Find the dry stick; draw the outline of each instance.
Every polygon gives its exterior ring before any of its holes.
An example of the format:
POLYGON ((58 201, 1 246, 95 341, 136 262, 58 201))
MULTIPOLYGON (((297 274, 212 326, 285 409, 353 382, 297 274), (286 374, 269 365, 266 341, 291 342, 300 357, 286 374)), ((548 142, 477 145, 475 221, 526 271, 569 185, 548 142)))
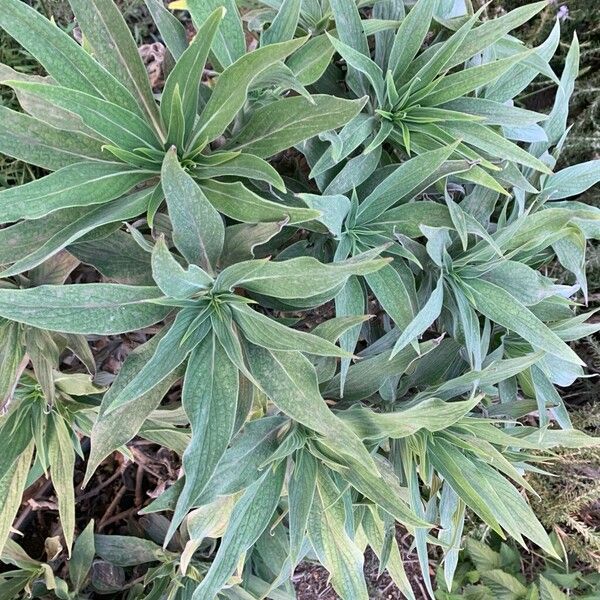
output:
POLYGON ((98 526, 98 531, 100 531, 105 527, 106 523, 116 508, 127 490, 123 484, 111 502, 109 506, 105 512, 98 526))

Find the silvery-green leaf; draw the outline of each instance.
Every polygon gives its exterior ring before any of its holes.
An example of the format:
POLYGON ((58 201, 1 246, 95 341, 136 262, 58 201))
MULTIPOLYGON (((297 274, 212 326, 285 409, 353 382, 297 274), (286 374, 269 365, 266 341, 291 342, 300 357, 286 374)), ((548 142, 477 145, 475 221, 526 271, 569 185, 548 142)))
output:
POLYGON ((96 334, 110 335, 143 328, 161 321, 169 312, 171 308, 152 303, 162 295, 160 288, 97 283, 60 286, 41 286, 27 289, 13 290, 0 288, 0 316, 36 327, 67 333, 96 334))
POLYGON ((176 246, 189 263, 197 265, 210 274, 216 269, 217 263, 223 248, 225 227, 222 218, 203 193, 202 189, 185 171, 179 163, 175 149, 171 149, 166 155, 163 164, 161 182, 166 199, 173 228, 173 237, 176 246))

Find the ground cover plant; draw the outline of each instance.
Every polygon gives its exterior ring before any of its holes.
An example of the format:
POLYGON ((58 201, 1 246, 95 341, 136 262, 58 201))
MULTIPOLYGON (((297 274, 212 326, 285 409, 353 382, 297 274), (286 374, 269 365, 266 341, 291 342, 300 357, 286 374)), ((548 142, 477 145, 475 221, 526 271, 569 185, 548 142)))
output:
POLYGON ((41 171, 32 181, 0 190, 0 544, 2 597, 229 599, 295 598, 290 578, 301 560, 318 561, 328 570, 335 593, 345 600, 367 599, 362 556, 369 546, 406 598, 414 598, 394 532, 398 523, 411 534, 427 592, 434 597, 427 550, 436 546, 442 558, 439 579, 452 591, 467 509, 498 535, 560 557, 536 515, 535 494, 526 472, 542 473, 555 448, 594 448, 596 439, 575 428, 559 391, 585 375, 585 363, 568 344, 600 329, 587 308, 586 247, 600 236, 600 209, 576 199, 600 180, 600 161, 588 161, 561 169, 556 166, 567 136, 568 105, 580 61, 576 36, 559 75, 549 65, 560 39, 559 21, 542 44, 530 50, 510 34, 544 8, 545 2, 528 4, 490 21, 463 3, 420 0, 406 8, 402 2, 268 0, 237 5, 231 0, 174 1, 170 8, 189 12, 197 30, 191 41, 177 17, 159 0, 145 1, 168 51, 163 89, 155 94, 127 24, 114 0, 68 0, 81 30, 81 43, 22 0, 2 0, 0 27, 40 63, 42 75, 0 65, 0 84, 14 91, 21 108, 0 106, 0 151, 41 171), (108 456, 139 460, 129 445, 138 438, 181 457, 180 477, 136 508, 136 527, 102 534, 76 510, 75 465, 83 463, 88 486, 108 456), (54 489, 60 528, 46 543, 46 558, 32 557, 18 536, 22 496, 31 485, 48 477, 54 489), (100 372, 91 342, 129 337, 138 340, 113 379, 100 372), (548 114, 517 107, 515 102, 532 81, 545 80, 556 86, 556 98, 548 114), (540 271, 558 264, 575 282, 562 285, 540 271))

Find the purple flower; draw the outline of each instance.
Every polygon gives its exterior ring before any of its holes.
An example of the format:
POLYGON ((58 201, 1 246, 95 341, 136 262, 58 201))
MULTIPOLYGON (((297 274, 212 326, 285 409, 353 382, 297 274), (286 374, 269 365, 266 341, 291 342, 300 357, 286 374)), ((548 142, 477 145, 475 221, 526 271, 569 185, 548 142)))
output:
POLYGON ((561 5, 557 13, 557 15, 560 21, 564 21, 568 19, 569 17, 569 10, 567 6, 565 5, 561 5))

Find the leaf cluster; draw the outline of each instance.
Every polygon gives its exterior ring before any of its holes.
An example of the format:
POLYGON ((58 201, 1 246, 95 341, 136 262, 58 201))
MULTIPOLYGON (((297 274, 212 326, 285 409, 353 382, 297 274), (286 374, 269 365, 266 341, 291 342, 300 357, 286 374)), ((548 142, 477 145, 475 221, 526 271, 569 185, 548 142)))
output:
POLYGON ((189 43, 182 25, 160 0, 145 0, 170 55, 163 92, 154 94, 129 29, 113 0, 69 0, 84 37, 81 45, 21 0, 4 0, 0 26, 39 61, 47 75, 37 77, 0 64, 0 83, 13 89, 23 111, 0 106, 0 151, 49 172, 39 179, 0 191, 0 399, 3 408, 0 465, 0 557, 19 569, 0 578, 2 597, 18 597, 24 589, 74 599, 88 585, 103 594, 126 588, 128 599, 295 598, 290 578, 301 559, 317 560, 329 571, 334 589, 344 600, 367 600, 362 554, 369 545, 401 591, 414 599, 394 534, 398 522, 411 534, 429 595, 435 594, 428 568, 428 546, 439 546, 448 588, 456 572, 466 511, 471 509, 496 535, 532 542, 554 557, 557 552, 522 491, 535 493, 526 478, 553 448, 594 446, 597 440, 574 428, 557 386, 567 387, 584 374, 584 364, 568 343, 599 330, 581 306, 587 299, 585 256, 588 241, 600 239, 600 210, 576 199, 600 179, 600 160, 555 169, 567 132, 568 102, 578 70, 579 48, 574 38, 560 79, 548 65, 560 38, 558 23, 542 46, 528 50, 509 33, 536 15, 545 3, 528 4, 492 21, 467 6, 456 14, 445 2, 419 0, 408 10, 402 2, 267 0, 243 17, 232 0, 189 0, 172 5, 189 11, 198 32, 189 43), (101 463, 115 451, 130 456, 127 444, 138 435, 182 455, 182 478, 142 509, 154 525, 141 537, 93 535, 89 525, 79 553, 73 473, 77 455, 86 462, 85 485, 101 463), (84 557, 69 581, 55 579, 51 567, 23 556, 9 536, 25 488, 45 474, 54 482, 66 553, 84 557), (110 387, 102 385, 88 340, 137 332, 147 340, 130 353, 110 387), (557 85, 556 102, 548 115, 516 107, 515 100, 535 78, 546 78, 557 85), (561 285, 542 272, 556 262, 572 274, 575 285, 561 285), (87 372, 60 372, 66 352, 75 355, 87 372), (143 580, 125 584, 132 568, 145 564, 143 580), (82 282, 82 265, 93 268, 100 282, 82 282), (294 158, 295 168, 285 168, 281 153, 294 158), (165 400, 178 383, 182 391, 174 401, 165 400), (255 35, 255 48, 247 50, 248 32, 255 35))

